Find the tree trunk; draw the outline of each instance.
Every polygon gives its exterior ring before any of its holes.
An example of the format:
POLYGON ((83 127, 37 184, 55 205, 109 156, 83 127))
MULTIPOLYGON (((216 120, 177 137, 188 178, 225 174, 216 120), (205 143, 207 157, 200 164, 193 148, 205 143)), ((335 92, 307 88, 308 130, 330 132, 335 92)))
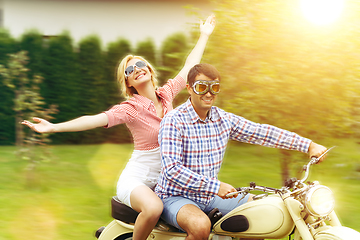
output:
POLYGON ((281 169, 282 179, 282 183, 284 184, 286 180, 290 178, 290 166, 292 161, 291 159, 291 155, 288 150, 282 150, 281 148, 280 153, 281 169))
POLYGON ((16 115, 15 119, 16 123, 15 121, 16 137, 16 146, 23 146, 24 135, 23 131, 23 127, 21 123, 20 123, 22 119, 17 115, 16 115))

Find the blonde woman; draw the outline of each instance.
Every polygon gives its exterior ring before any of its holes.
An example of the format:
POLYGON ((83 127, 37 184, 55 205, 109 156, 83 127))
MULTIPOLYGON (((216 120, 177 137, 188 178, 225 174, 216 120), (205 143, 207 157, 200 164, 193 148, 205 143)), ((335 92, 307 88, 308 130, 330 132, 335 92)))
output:
POLYGON ((196 45, 187 58, 184 66, 175 78, 170 80, 163 86, 158 88, 155 69, 142 57, 129 55, 124 58, 118 66, 117 77, 122 88, 122 92, 127 100, 100 114, 88 116, 83 116, 67 122, 53 124, 43 119, 33 118, 35 124, 25 120, 21 123, 36 131, 42 133, 67 132, 83 131, 99 127, 111 127, 115 125, 125 123, 133 136, 134 144, 134 151, 129 161, 120 176, 117 186, 117 196, 122 202, 131 207, 139 213, 134 226, 133 240, 146 239, 156 224, 163 210, 162 202, 153 191, 159 175, 161 166, 158 136, 160 123, 165 114, 173 109, 172 102, 174 98, 186 85, 186 77, 189 70, 201 60, 207 41, 215 26, 215 16, 211 14, 204 23, 200 22, 200 36, 196 45))

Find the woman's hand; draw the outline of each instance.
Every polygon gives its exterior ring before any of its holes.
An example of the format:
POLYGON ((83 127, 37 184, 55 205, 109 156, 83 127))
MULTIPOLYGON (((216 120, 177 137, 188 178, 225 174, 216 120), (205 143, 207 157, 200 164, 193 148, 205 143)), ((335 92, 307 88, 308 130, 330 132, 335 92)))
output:
POLYGON ((32 123, 26 120, 21 123, 26 125, 33 130, 40 133, 66 132, 74 132, 83 131, 99 127, 107 126, 108 122, 108 116, 104 113, 99 113, 101 114, 93 115, 81 116, 81 117, 65 122, 53 124, 43 119, 39 118, 32 118, 37 124, 32 123))
POLYGON ((204 24, 202 20, 200 20, 200 30, 201 34, 206 34, 204 35, 210 36, 212 33, 215 27, 216 23, 216 19, 214 14, 213 14, 209 16, 205 22, 204 24))
POLYGON ((34 131, 41 133, 51 133, 55 131, 54 124, 51 123, 44 119, 34 117, 33 120, 34 121, 38 123, 36 124, 32 123, 26 120, 24 120, 21 124, 25 125, 32 129, 34 131))

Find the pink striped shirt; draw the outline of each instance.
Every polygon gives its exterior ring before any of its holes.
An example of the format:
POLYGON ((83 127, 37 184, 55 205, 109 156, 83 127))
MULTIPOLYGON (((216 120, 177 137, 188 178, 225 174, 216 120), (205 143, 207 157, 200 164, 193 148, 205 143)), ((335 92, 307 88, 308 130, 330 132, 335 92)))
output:
MULTIPOLYGON (((105 112, 108 117, 108 123, 107 128, 120 124, 125 123, 132 135, 134 143, 134 149, 139 150, 150 150, 159 147, 158 138, 159 129, 161 120, 157 115, 154 103, 146 97, 136 94, 133 97, 123 102, 112 107, 112 108, 105 112)), ((161 99, 164 115, 173 109, 172 102, 175 97, 185 86, 186 82, 182 77, 178 75, 174 79, 170 79, 164 86, 157 89, 156 92, 157 96, 161 99)))

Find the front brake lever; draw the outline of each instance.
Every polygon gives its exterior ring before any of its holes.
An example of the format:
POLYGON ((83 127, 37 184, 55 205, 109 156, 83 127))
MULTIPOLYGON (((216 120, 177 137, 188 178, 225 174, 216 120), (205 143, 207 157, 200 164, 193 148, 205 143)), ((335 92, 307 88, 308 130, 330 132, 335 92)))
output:
POLYGON ((238 191, 229 193, 226 195, 224 196, 226 197, 230 197, 236 195, 236 194, 245 193, 244 196, 245 196, 247 195, 249 190, 248 189, 244 187, 245 188, 239 188, 235 189, 238 191))

